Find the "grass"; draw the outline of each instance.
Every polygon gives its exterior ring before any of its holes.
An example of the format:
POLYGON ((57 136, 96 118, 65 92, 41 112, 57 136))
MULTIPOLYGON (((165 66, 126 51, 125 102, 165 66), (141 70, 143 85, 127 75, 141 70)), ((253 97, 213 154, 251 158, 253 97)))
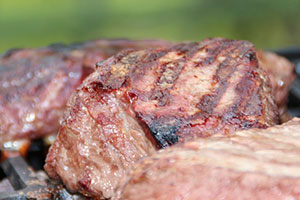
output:
POLYGON ((260 48, 278 48, 293 45, 300 45, 300 14, 299 9, 300 1, 294 0, 283 1, 279 0, 267 1, 255 0, 249 1, 229 0, 225 1, 217 0, 204 1, 184 0, 154 0, 150 1, 130 0, 126 1, 120 0, 101 1, 97 0, 53 0, 49 1, 31 0, 0 0, 0 53, 10 48, 21 47, 37 47, 59 42, 69 43, 99 38, 135 38, 139 39, 148 38, 158 38, 178 41, 187 40, 200 40, 206 37, 220 36, 229 38, 250 40, 260 48))

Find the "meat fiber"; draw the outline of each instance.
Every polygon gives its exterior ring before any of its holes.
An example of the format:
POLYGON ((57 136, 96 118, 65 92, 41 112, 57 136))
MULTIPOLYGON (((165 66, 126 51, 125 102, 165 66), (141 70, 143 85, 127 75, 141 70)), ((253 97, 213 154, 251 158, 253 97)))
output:
POLYGON ((7 141, 22 139, 38 138, 52 133, 56 133, 60 127, 59 120, 62 118, 66 103, 71 94, 79 85, 87 75, 94 71, 96 63, 126 48, 141 49, 152 47, 166 46, 171 45, 167 42, 157 41, 102 40, 98 40, 75 45, 53 45, 45 48, 37 49, 30 49, 12 50, 7 52, 0 57, 0 146, 7 141))
POLYGON ((300 200, 300 131, 300 118, 296 118, 284 124, 262 130, 254 129, 239 131, 228 137, 222 137, 216 136, 200 139, 177 146, 172 147, 160 152, 137 163, 134 167, 121 182, 113 199, 148 200, 168 200, 179 199, 200 200, 198 199, 231 200, 237 199, 244 200, 273 200, 286 199, 300 200))
POLYGON ((90 75, 77 90, 68 103, 67 110, 57 139, 50 149, 46 162, 45 169, 51 177, 62 181, 72 191, 78 191, 88 196, 95 196, 101 198, 108 198, 112 196, 115 187, 128 168, 140 158, 152 154, 157 149, 196 138, 218 134, 228 135, 238 130, 253 128, 265 128, 278 124, 278 117, 277 108, 274 102, 268 77, 263 70, 259 67, 253 45, 245 41, 237 41, 219 38, 214 38, 199 42, 178 44, 170 48, 150 49, 138 51, 125 51, 100 63, 95 72, 90 75))

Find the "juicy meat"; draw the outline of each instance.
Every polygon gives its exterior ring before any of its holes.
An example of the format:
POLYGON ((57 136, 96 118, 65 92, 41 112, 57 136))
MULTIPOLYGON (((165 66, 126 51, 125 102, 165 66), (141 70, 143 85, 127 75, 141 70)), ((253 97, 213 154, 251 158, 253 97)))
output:
POLYGON ((112 196, 114 188, 127 169, 141 157, 149 155, 159 148, 194 138, 216 134, 228 134, 237 130, 253 128, 266 128, 276 124, 278 120, 277 108, 273 100, 268 78, 258 65, 255 52, 252 44, 245 41, 236 41, 219 38, 205 40, 200 43, 185 43, 176 45, 171 48, 136 51, 125 51, 99 64, 95 72, 89 76, 77 90, 68 103, 68 108, 57 139, 50 149, 46 162, 45 169, 52 178, 61 179, 70 190, 79 191, 89 196, 95 196, 108 198, 112 196))
POLYGON ((262 130, 252 129, 243 131, 239 131, 228 137, 223 137, 215 136, 207 138, 198 139, 180 146, 172 147, 144 159, 137 163, 128 174, 121 182, 113 199, 123 199, 138 200, 145 199, 149 200, 164 199, 164 200, 179 199, 200 200, 198 199, 231 200, 237 199, 244 200, 248 199, 257 200, 300 199, 300 192, 299 188, 300 184, 300 118, 296 118, 284 124, 272 127, 262 130))
POLYGON ((40 49, 31 49, 11 50, 4 54, 0 58, 0 145, 7 141, 19 139, 24 139, 37 138, 49 134, 57 132, 60 126, 59 121, 63 114, 67 101, 71 94, 79 85, 85 77, 94 71, 96 62, 104 59, 126 48, 141 49, 151 47, 168 46, 170 43, 159 41, 139 41, 117 40, 98 40, 76 45, 64 46, 66 45, 54 45, 40 49))
POLYGON ((290 119, 287 113, 287 109, 286 106, 288 98, 288 95, 290 87, 294 80, 296 76, 294 72, 294 65, 285 58, 277 55, 275 53, 262 51, 258 51, 257 56, 259 61, 259 65, 266 71, 270 78, 272 86, 273 93, 275 98, 275 102, 277 105, 279 110, 281 123, 286 121, 290 119))
POLYGON ((32 138, 57 131, 59 126, 58 119, 63 113, 64 105, 74 89, 80 84, 82 79, 93 70, 83 69, 77 59, 59 54, 49 49, 33 50, 27 49, 10 52, 2 56, 0 63, 1 67, 0 82, 0 142, 3 143, 9 140, 25 138, 32 138))

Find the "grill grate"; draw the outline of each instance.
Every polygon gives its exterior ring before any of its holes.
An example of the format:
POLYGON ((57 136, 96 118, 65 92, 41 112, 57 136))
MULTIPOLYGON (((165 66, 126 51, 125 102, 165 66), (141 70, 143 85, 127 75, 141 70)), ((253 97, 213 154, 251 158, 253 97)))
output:
MULTIPOLYGON (((2 177, 5 176, 5 177, 0 183, 0 200, 14 200, 33 199, 37 199, 41 200, 46 199, 69 200, 81 200, 86 199, 81 196, 70 194, 62 185, 51 182, 50 181, 44 171, 41 170, 35 173, 21 155, 16 157, 8 158, 1 164, 2 172, 1 170, 2 177)), ((38 159, 37 162, 41 162, 38 159)))
POLYGON ((3 200, 27 199, 50 199, 51 197, 50 189, 47 185, 46 182, 38 178, 37 174, 33 172, 31 168, 27 164, 21 156, 17 157, 9 158, 3 162, 1 166, 3 170, 7 177, 8 181, 4 180, 4 183, 11 186, 8 192, 4 192, 0 193, 0 199, 3 200), (11 189, 16 190, 11 192, 11 189))

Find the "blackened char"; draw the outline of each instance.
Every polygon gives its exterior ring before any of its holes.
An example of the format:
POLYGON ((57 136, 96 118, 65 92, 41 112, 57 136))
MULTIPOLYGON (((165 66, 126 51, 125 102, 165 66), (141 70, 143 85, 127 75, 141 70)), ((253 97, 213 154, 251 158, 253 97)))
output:
POLYGON ((226 135, 238 130, 253 128, 266 128, 278 123, 278 117, 277 108, 274 102, 268 76, 259 66, 253 46, 250 42, 215 38, 200 42, 182 43, 169 48, 134 51, 124 51, 100 63, 97 68, 83 83, 69 101, 63 122, 57 139, 50 149, 47 158, 45 168, 52 178, 61 179, 68 188, 73 191, 78 191, 88 196, 107 198, 111 197, 115 187, 128 168, 140 158, 152 154, 156 149, 196 138, 217 134, 226 135))

